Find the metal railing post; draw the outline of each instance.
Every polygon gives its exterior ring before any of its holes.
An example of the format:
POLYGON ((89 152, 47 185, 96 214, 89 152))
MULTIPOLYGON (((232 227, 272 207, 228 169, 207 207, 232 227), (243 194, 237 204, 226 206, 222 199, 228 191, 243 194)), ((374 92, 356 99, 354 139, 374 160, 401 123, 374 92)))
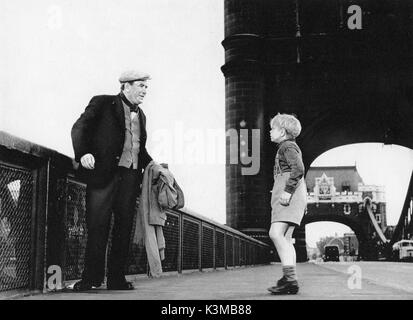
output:
POLYGON ((32 237, 31 244, 31 256, 30 260, 32 260, 30 274, 30 289, 35 290, 43 291, 44 287, 44 282, 45 266, 44 262, 45 258, 45 245, 44 241, 45 235, 45 217, 47 209, 48 170, 48 165, 47 163, 36 170, 34 177, 34 197, 35 197, 33 209, 31 232, 32 237))
POLYGON ((227 269, 227 242, 226 244, 227 238, 227 233, 228 232, 224 231, 224 268, 227 269))
POLYGON ((181 213, 179 213, 179 237, 178 254, 177 272, 182 274, 183 264, 183 253, 182 255, 183 249, 183 214, 181 213))
POLYGON ((202 271, 202 235, 203 231, 202 222, 203 221, 199 220, 199 227, 200 225, 199 232, 199 239, 198 244, 199 242, 198 249, 198 257, 199 271, 202 271))
POLYGON ((216 267, 216 251, 217 253, 216 246, 217 245, 216 238, 216 227, 214 227, 213 230, 213 268, 215 271, 216 267))

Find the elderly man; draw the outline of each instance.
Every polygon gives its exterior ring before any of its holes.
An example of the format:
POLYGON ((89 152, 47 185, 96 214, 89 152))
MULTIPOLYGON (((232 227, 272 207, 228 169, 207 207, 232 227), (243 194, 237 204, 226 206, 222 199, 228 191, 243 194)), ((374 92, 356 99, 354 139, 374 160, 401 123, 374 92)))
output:
POLYGON ((145 97, 147 89, 147 80, 151 79, 148 74, 138 71, 127 71, 120 76, 121 92, 117 95, 102 95, 93 97, 83 113, 73 126, 71 133, 76 162, 80 162, 78 173, 87 184, 86 197, 86 216, 88 235, 85 262, 85 268, 82 275, 82 279, 73 286, 73 291, 84 291, 101 285, 104 279, 105 261, 105 256, 109 233, 111 215, 114 214, 114 223, 112 237, 112 244, 108 261, 107 290, 134 290, 133 285, 124 278, 136 200, 139 193, 142 179, 142 172, 152 159, 145 148, 147 136, 145 115, 139 106, 145 97))

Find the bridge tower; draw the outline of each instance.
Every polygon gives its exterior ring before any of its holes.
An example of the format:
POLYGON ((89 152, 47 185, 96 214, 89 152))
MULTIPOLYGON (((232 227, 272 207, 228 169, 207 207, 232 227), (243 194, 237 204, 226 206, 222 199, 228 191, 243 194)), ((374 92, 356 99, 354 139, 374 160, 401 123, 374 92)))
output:
MULTIPOLYGON (((309 223, 323 221, 331 221, 345 224, 353 230, 359 243, 359 257, 366 260, 375 260, 378 256, 378 249, 377 240, 380 244, 388 242, 384 237, 384 233, 387 228, 385 191, 383 186, 369 185, 365 185, 355 166, 333 166, 329 167, 311 167, 308 172, 306 178, 306 182, 308 190, 308 198, 307 212, 302 223, 302 227, 309 223), (380 240, 381 233, 384 238, 380 240)), ((298 242, 305 242, 305 234, 296 235, 298 242)))
MULTIPOLYGON (((222 70, 225 77, 226 99, 226 130, 234 129, 240 133, 239 138, 227 140, 226 188, 227 192, 227 225, 267 242, 270 219, 270 195, 275 147, 269 140, 269 119, 279 112, 296 114, 303 126, 303 130, 297 142, 301 147, 306 168, 323 152, 341 145, 365 142, 381 142, 413 148, 413 127, 410 122, 413 117, 413 71, 412 29, 413 17, 413 1, 405 0, 225 0, 225 38, 222 44, 225 50, 225 63, 222 70), (362 24, 354 29, 351 23, 351 5, 359 5, 362 24), (259 171, 249 170, 247 175, 241 170, 253 165, 245 161, 249 155, 253 155, 251 163, 259 163, 259 171), (238 164, 231 161, 235 152, 244 147, 246 151, 239 153, 238 164), (253 154, 253 146, 259 146, 259 155, 253 154), (256 136, 251 132, 258 128, 261 132, 256 136), (241 133, 241 129, 249 130, 249 134, 241 133)), ((298 260, 307 260, 305 244, 298 241, 296 245, 298 260)), ((305 231, 301 228, 295 232, 302 235, 305 231)))

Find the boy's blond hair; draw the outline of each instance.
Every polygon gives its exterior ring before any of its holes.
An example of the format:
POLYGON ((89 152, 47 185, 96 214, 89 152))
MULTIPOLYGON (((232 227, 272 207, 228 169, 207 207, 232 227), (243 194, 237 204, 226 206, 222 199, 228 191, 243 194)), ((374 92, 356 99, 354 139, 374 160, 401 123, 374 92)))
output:
POLYGON ((271 129, 275 126, 285 129, 286 133, 291 137, 295 139, 297 137, 298 137, 301 132, 302 128, 300 122, 295 116, 287 114, 282 114, 278 113, 276 116, 271 119, 270 123, 271 129))

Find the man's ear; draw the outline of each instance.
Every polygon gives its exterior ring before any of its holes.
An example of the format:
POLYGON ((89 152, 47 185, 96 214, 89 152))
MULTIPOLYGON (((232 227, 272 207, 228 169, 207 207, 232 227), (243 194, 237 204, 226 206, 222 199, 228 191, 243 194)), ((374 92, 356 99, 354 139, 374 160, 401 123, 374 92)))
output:
POLYGON ((124 91, 129 92, 130 88, 130 84, 127 82, 125 82, 124 85, 124 91))

